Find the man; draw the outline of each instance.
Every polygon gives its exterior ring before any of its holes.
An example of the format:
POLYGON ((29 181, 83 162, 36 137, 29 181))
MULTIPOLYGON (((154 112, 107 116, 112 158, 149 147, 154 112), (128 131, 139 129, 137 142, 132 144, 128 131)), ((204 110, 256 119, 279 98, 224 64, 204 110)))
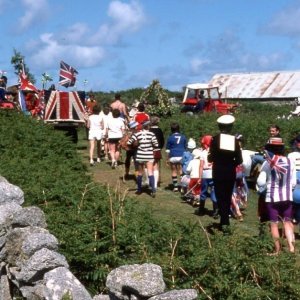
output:
POLYGON ((229 224, 229 219, 231 199, 236 178, 236 167, 243 162, 242 158, 242 154, 239 143, 235 136, 230 134, 235 118, 231 115, 223 115, 217 119, 217 121, 220 133, 213 137, 208 156, 208 162, 213 163, 212 169, 212 173, 215 190, 215 193, 219 210, 220 218, 220 227, 225 233, 229 224))
POLYGON ((199 95, 198 98, 198 102, 194 108, 194 112, 199 113, 197 112, 202 112, 204 110, 205 104, 205 102, 206 98, 205 100, 204 90, 201 90, 199 95))
POLYGON ((120 111, 121 115, 122 118, 128 121, 129 121, 129 117, 127 108, 125 104, 121 100, 121 96, 120 94, 116 94, 115 96, 115 100, 110 105, 112 110, 117 109, 120 111))
MULTIPOLYGON (((251 160, 252 158, 252 163, 251 172, 254 173, 255 173, 255 169, 257 165, 262 165, 265 160, 265 158, 263 154, 259 153, 252 155, 251 160)), ((271 124, 268 129, 270 138, 275 137, 280 137, 280 129, 278 125, 274 124, 271 124)))

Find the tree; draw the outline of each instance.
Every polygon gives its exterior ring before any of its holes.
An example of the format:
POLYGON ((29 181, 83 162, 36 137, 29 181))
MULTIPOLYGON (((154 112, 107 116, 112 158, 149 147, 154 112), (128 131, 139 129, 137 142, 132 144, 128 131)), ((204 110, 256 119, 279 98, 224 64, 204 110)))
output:
POLYGON ((170 105, 169 97, 167 93, 162 87, 159 81, 157 80, 153 80, 149 87, 144 91, 140 97, 140 101, 148 104, 147 109, 148 112, 152 114, 156 114, 162 116, 169 116, 173 114, 171 103, 170 105))
POLYGON ((15 49, 14 50, 14 54, 11 59, 11 64, 14 65, 16 75, 19 76, 20 72, 24 69, 25 73, 27 77, 31 83, 35 84, 36 81, 34 77, 30 72, 29 69, 25 63, 24 58, 25 58, 20 52, 15 49))
POLYGON ((49 82, 53 81, 53 79, 50 75, 45 72, 45 73, 42 74, 42 80, 43 88, 44 90, 47 86, 47 82, 49 82))

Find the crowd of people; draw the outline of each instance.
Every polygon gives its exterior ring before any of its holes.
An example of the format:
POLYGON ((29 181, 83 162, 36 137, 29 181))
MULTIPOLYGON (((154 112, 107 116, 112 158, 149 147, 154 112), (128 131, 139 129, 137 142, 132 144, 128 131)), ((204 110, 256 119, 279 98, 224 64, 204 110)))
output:
POLYGON ((147 114, 145 104, 135 101, 130 113, 118 93, 113 102, 101 110, 95 100, 90 99, 86 106, 89 113, 87 119, 88 137, 90 144, 89 158, 91 167, 101 160, 101 150, 104 151, 104 159, 110 162, 112 168, 117 168, 120 163, 120 154, 122 150, 126 152, 124 178, 128 179, 134 176, 136 183, 136 194, 139 195, 145 191, 145 180, 148 187, 148 194, 155 199, 157 189, 160 185, 160 163, 164 155, 170 168, 170 185, 174 193, 181 193, 182 199, 198 207, 197 212, 200 216, 207 214, 205 203, 207 198, 211 198, 213 210, 209 213, 213 218, 220 219, 220 229, 225 233, 230 232, 230 217, 234 217, 239 221, 243 221, 243 212, 240 207, 246 207, 249 191, 246 179, 251 169, 258 169, 257 187, 258 199, 258 214, 260 223, 270 222, 270 233, 274 240, 275 254, 279 254, 281 247, 278 222, 283 222, 284 234, 287 241, 289 252, 295 252, 294 223, 300 223, 300 136, 295 139, 294 151, 285 156, 284 140, 280 137, 280 128, 276 125, 271 125, 269 129, 270 136, 263 149, 263 154, 256 154, 243 149, 243 137, 240 133, 235 135, 231 133, 235 120, 232 115, 222 115, 217 120, 219 132, 216 136, 205 135, 199 139, 198 144, 193 138, 189 138, 180 132, 180 125, 175 122, 170 125, 170 134, 165 138, 163 133, 159 126, 159 117, 147 114), (96 144, 98 149, 96 163, 93 156, 96 144), (134 174, 130 176, 130 168, 134 168, 134 174), (164 147, 166 154, 161 153, 164 147))

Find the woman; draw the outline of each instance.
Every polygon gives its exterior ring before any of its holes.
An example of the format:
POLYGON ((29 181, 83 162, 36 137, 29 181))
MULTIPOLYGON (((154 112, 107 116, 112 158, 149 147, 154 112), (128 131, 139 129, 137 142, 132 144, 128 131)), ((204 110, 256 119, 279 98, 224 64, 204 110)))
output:
POLYGON ((92 109, 92 113, 89 117, 87 123, 87 128, 89 129, 89 133, 88 137, 90 144, 89 159, 90 157, 90 165, 93 166, 94 164, 94 157, 93 159, 95 145, 95 141, 97 141, 97 162, 100 162, 101 148, 102 131, 103 125, 102 119, 100 115, 99 116, 100 111, 100 107, 95 105, 92 109))
POLYGON ((154 157, 153 151, 158 148, 159 145, 156 137, 154 133, 149 131, 150 123, 151 122, 147 121, 142 124, 143 128, 139 131, 133 134, 128 141, 129 146, 133 145, 134 143, 138 143, 136 157, 136 162, 138 166, 137 187, 136 195, 140 195, 142 192, 142 179, 145 166, 148 171, 149 184, 151 188, 151 195, 154 199, 155 197, 156 190, 155 186, 155 182, 153 173, 154 157))
POLYGON ((284 144, 281 138, 275 138, 273 137, 269 139, 265 148, 266 156, 266 161, 263 163, 260 174, 257 180, 257 185, 260 190, 265 189, 266 191, 265 199, 266 207, 271 225, 271 234, 274 240, 275 252, 271 254, 277 255, 281 249, 278 222, 283 221, 284 230, 290 252, 294 253, 295 249, 294 244, 294 236, 292 220, 293 214, 292 204, 293 198, 293 194, 292 190, 296 183, 296 174, 295 169, 290 160, 284 154, 284 144))
POLYGON ((120 117, 121 115, 119 109, 113 109, 112 112, 112 118, 109 118, 107 121, 106 135, 107 137, 109 147, 109 151, 111 160, 111 167, 115 169, 118 165, 118 161, 120 157, 120 147, 119 142, 123 136, 123 135, 125 131, 125 126, 124 119, 120 117))

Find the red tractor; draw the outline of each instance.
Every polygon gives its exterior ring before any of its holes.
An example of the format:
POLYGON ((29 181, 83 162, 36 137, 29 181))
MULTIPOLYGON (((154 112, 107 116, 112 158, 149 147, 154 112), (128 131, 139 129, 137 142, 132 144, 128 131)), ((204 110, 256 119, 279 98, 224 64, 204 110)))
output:
POLYGON ((237 104, 231 104, 224 102, 221 98, 221 94, 218 87, 209 85, 207 84, 195 83, 193 84, 189 84, 186 86, 182 103, 183 106, 181 110, 183 112, 191 112, 195 113, 202 112, 211 112, 213 111, 222 114, 228 114, 233 113, 238 106, 237 104))

